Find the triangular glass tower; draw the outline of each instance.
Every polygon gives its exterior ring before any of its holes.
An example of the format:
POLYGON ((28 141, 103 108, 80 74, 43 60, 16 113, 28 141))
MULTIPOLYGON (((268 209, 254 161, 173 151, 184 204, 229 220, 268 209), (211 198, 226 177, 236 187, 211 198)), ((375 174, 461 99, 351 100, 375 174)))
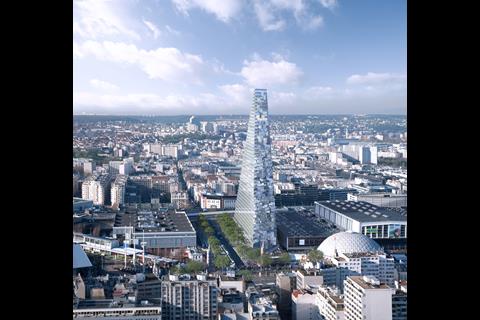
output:
POLYGON ((234 219, 243 230, 246 239, 252 247, 264 247, 266 250, 276 245, 276 233, 275 210, 274 192, 272 172, 271 145, 271 141, 269 132, 267 90, 265 89, 255 89, 253 98, 253 102, 249 117, 247 137, 242 157, 242 165, 239 189, 235 206, 235 210, 234 219))

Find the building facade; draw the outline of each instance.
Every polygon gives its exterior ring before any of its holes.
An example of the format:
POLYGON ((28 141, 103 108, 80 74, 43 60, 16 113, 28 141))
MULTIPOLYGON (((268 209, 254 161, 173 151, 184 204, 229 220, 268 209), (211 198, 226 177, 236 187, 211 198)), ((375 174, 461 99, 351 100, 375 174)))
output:
POLYGON ((275 199, 274 198, 273 175, 271 152, 271 139, 269 133, 268 110, 267 91, 264 89, 255 89, 252 107, 250 113, 248 125, 247 138, 243 152, 242 159, 242 168, 238 193, 235 210, 234 218, 242 229, 248 242, 254 247, 263 247, 268 248, 276 245, 275 199))
POLYGON ((384 284, 381 284, 379 280, 374 277, 364 276, 354 276, 346 278, 344 286, 345 288, 345 320, 379 320, 392 319, 392 288, 384 284))
POLYGON ((211 320, 216 320, 218 315, 218 304, 217 300, 219 291, 215 280, 207 280, 206 276, 197 276, 197 279, 191 279, 189 275, 187 278, 180 276, 172 275, 166 280, 162 281, 161 286, 162 316, 162 320, 174 320, 181 319, 202 320, 206 319, 211 320))

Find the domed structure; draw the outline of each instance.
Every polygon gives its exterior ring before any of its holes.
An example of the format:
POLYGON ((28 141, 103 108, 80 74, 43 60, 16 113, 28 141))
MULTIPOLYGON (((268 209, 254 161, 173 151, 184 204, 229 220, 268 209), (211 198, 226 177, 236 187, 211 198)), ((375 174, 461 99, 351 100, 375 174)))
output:
POLYGON ((319 245, 318 250, 322 251, 325 257, 333 257, 338 254, 345 253, 376 252, 379 251, 383 251, 380 245, 372 239, 364 235, 359 233, 347 232, 339 232, 328 237, 319 245))

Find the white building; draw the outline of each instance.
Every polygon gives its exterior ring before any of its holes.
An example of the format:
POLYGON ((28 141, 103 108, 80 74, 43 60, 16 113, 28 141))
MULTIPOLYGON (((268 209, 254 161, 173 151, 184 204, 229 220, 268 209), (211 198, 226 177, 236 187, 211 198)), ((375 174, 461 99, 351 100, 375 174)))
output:
POLYGON ((347 232, 340 232, 330 236, 322 242, 318 248, 324 255, 325 260, 332 264, 336 267, 342 269, 350 270, 353 274, 375 276, 383 282, 393 286, 395 279, 395 265, 394 258, 386 255, 380 246, 373 240, 362 234, 347 232))
POLYGON ((188 195, 188 193, 186 192, 174 192, 172 193, 171 194, 171 203, 174 207, 176 209, 183 209, 187 207, 189 202, 188 195))
POLYGON ((404 212, 387 208, 379 207, 370 203, 362 201, 325 201, 321 202, 315 202, 315 214, 318 218, 327 220, 335 225, 342 230, 364 234, 371 238, 378 239, 401 238, 407 238, 407 217, 404 212))
POLYGON ((266 298, 261 297, 253 303, 249 300, 248 307, 249 320, 276 320, 280 319, 279 313, 276 307, 269 302, 266 298))
POLYGON ((115 180, 112 184, 111 189, 111 200, 112 206, 116 206, 121 205, 125 203, 125 191, 128 177, 125 175, 118 175, 115 180))
POLYGON ((323 277, 320 273, 313 270, 312 271, 308 271, 301 269, 300 269, 293 273, 296 273, 296 289, 298 290, 307 289, 311 287, 318 287, 322 285, 323 283, 323 277))
POLYGON ((167 145, 163 146, 163 155, 165 156, 169 156, 174 158, 178 158, 178 150, 179 150, 177 145, 167 145))
POLYGON ((345 320, 344 301, 343 296, 339 294, 338 290, 334 290, 334 289, 330 287, 325 287, 323 286, 318 289, 316 296, 315 303, 318 311, 317 320, 345 320))
POLYGON ((109 184, 111 180, 111 175, 101 175, 97 176, 93 175, 85 179, 82 185, 82 199, 88 200, 92 200, 95 205, 103 205, 106 203, 107 195, 107 189, 109 184))
POLYGON ((315 304, 315 298, 316 296, 314 292, 307 290, 294 290, 292 293, 292 320, 315 320, 317 317, 317 308, 315 304))
POLYGON ((330 260, 336 267, 348 269, 359 275, 375 276, 378 280, 393 287, 395 279, 395 274, 394 259, 386 256, 384 253, 367 253, 347 253, 339 254, 339 256, 330 258, 330 260))
POLYGON ((351 276, 346 279, 344 284, 345 290, 344 294, 345 304, 345 320, 383 320, 392 319, 392 299, 393 289, 385 284, 380 283, 380 281, 374 277, 368 276, 351 276))

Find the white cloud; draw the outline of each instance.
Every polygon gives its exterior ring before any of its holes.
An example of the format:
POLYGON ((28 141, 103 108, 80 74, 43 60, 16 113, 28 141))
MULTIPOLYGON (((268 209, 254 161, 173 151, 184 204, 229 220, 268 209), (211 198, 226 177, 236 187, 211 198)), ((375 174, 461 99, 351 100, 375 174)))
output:
POLYGON ((262 3, 258 1, 254 3, 254 9, 258 20, 260 25, 264 31, 280 31, 284 29, 286 25, 285 20, 277 18, 272 12, 272 8, 266 3, 262 3))
POLYGON ((112 91, 120 89, 118 87, 118 86, 108 82, 96 79, 92 79, 89 81, 92 86, 98 89, 104 90, 107 91, 112 91))
POLYGON ((294 63, 281 59, 277 55, 276 61, 270 61, 258 59, 251 61, 244 61, 244 66, 241 71, 241 74, 249 85, 260 87, 270 86, 277 84, 289 84, 296 83, 303 73, 299 67, 294 63))
POLYGON ((246 85, 238 84, 232 84, 230 85, 223 85, 219 86, 220 89, 227 97, 229 99, 236 104, 243 105, 241 104, 248 105, 248 101, 250 100, 252 90, 245 86, 246 85))
POLYGON ((215 15, 219 20, 224 22, 228 22, 240 11, 242 4, 242 0, 172 0, 178 10, 184 14, 188 16, 188 11, 195 8, 199 8, 207 12, 215 15))
POLYGON ((92 39, 96 39, 104 37, 122 35, 131 38, 139 40, 140 36, 128 26, 126 17, 122 17, 118 12, 118 5, 112 6, 113 1, 91 0, 83 0, 85 1, 75 0, 73 6, 74 18, 73 29, 73 33, 83 38, 92 39))
POLYGON ((168 25, 165 25, 165 29, 170 33, 177 36, 182 34, 181 33, 181 32, 173 28, 168 25))
POLYGON ((316 16, 309 19, 308 20, 305 25, 305 28, 309 30, 313 30, 323 26, 324 22, 324 20, 322 16, 316 16))
POLYGON ((337 0, 319 0, 322 6, 329 9, 332 9, 337 6, 337 0))
MULTIPOLYGON (((210 93, 202 93, 195 95, 170 94, 165 96, 149 93, 113 94, 99 94, 88 92, 74 92, 73 98, 74 112, 79 113, 84 112, 102 114, 156 114, 167 115, 190 114, 223 114, 227 113, 232 114, 232 110, 236 113, 243 114, 247 113, 249 109, 249 104, 246 104, 242 101, 233 100, 231 96, 227 94, 223 95, 217 95, 210 93)), ((240 89, 236 85, 232 85, 233 90, 240 89)))
POLYGON ((270 3, 275 7, 279 9, 285 9, 294 11, 294 13, 298 13, 302 12, 305 8, 305 4, 304 4, 303 0, 270 0, 270 3))
POLYGON ((147 27, 152 33, 154 38, 157 39, 161 34, 161 32, 159 28, 153 23, 149 21, 145 20, 143 20, 144 23, 147 27))
POLYGON ((199 78, 199 73, 204 64, 203 60, 200 56, 182 52, 176 48, 159 48, 152 50, 146 50, 137 48, 134 44, 128 44, 121 42, 112 42, 108 41, 100 42, 90 40, 79 44, 74 42, 74 58, 83 58, 87 56, 93 56, 99 60, 127 64, 131 64, 137 66, 147 74, 152 79, 159 79, 170 82, 186 82, 199 84, 201 82, 199 78))
POLYGON ((379 85, 406 82, 406 75, 402 75, 389 73, 377 73, 369 72, 365 75, 361 75, 355 74, 347 78, 347 84, 356 85, 379 85))
POLYGON ((291 92, 281 92, 271 91, 270 93, 271 99, 270 97, 269 105, 274 106, 290 106, 295 104, 298 100, 297 96, 295 93, 291 92))

